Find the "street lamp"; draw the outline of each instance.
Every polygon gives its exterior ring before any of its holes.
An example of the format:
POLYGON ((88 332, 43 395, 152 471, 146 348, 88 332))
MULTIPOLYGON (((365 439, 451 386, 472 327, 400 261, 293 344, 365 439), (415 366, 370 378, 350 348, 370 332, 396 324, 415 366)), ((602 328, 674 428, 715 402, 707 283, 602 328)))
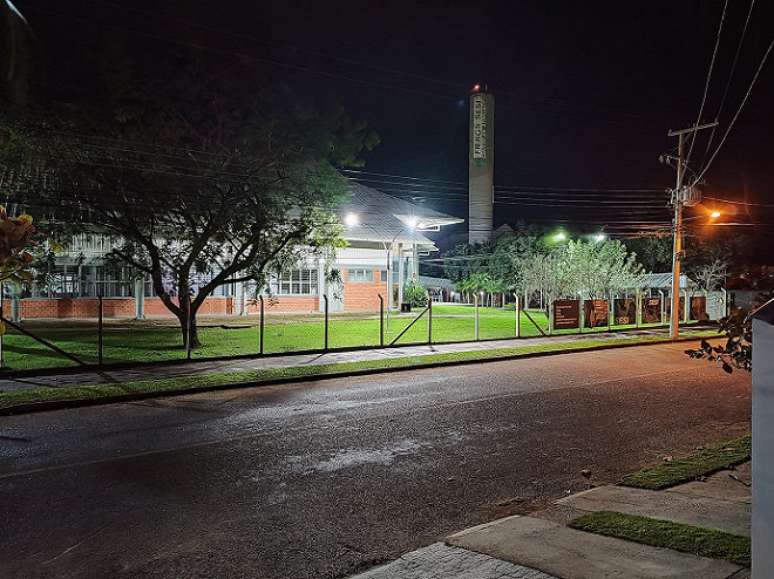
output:
POLYGON ((722 213, 718 210, 712 210, 710 214, 710 219, 716 219, 720 217, 721 217, 722 213))
POLYGON ((607 237, 605 234, 600 232, 601 233, 598 233, 593 236, 593 240, 598 243, 605 241, 607 237))
POLYGON ((360 221, 358 213, 350 212, 345 215, 344 219, 344 223, 347 228, 353 228, 359 225, 360 221))
POLYGON ((567 234, 563 231, 557 231, 552 237, 553 241, 558 242, 562 242, 566 240, 567 238, 567 234))

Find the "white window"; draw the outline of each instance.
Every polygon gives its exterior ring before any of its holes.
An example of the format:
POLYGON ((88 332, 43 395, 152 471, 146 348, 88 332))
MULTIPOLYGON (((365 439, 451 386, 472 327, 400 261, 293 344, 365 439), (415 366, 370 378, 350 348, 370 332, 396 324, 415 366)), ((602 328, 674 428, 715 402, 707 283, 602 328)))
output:
POLYGON ((269 282, 271 293, 275 295, 318 295, 318 274, 317 269, 294 269, 272 276, 269 282))
POLYGON ((362 283, 369 282, 373 282, 373 270, 369 269, 348 269, 349 277, 349 282, 362 283))

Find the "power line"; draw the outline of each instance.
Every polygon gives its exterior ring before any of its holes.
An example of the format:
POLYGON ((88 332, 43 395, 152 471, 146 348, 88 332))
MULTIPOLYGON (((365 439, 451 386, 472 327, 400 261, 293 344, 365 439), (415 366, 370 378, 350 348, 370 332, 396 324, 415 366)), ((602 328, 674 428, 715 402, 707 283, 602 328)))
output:
MULTIPOLYGON (((727 98, 731 83, 733 79, 747 31, 752 12, 755 4, 755 0, 751 0, 747 15, 737 47, 730 71, 716 115, 714 120, 718 121, 727 98)), ((714 138, 717 128, 716 124, 712 129, 706 146, 701 165, 703 166, 714 138)))
POLYGON ((693 183, 693 185, 700 181, 709 169, 712 163, 721 149, 745 105, 760 74, 774 46, 774 40, 773 38, 762 58, 750 84, 738 108, 724 134, 720 142, 707 163, 693 183))
POLYGON ((731 200, 723 198, 708 196, 703 195, 702 198, 731 204, 748 206, 763 207, 767 207, 774 208, 774 204, 750 202, 731 200))
POLYGON ((706 102, 709 86, 717 55, 723 27, 725 19, 728 4, 728 0, 725 0, 716 36, 716 40, 709 67, 707 72, 702 99, 697 117, 693 129, 692 138, 684 165, 689 166, 692 153, 697 137, 697 132, 703 113, 706 102))
MULTIPOLYGON (((236 38, 249 40, 267 46, 291 48, 295 51, 319 56, 326 59, 335 60, 346 63, 382 71, 392 74, 409 77, 436 83, 459 89, 466 86, 466 83, 450 81, 404 71, 344 57, 285 43, 264 40, 252 35, 206 26, 190 21, 161 14, 161 18, 171 21, 182 23, 188 26, 236 38)), ((102 0, 90 0, 94 3, 134 12, 151 15, 155 18, 160 18, 158 13, 132 7, 123 6, 102 0)))

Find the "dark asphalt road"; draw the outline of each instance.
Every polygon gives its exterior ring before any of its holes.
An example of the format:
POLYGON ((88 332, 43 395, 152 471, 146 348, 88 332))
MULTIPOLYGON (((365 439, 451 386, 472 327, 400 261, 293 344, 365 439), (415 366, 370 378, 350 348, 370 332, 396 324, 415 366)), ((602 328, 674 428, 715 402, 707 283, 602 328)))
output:
POLYGON ((497 517, 533 507, 584 485, 580 470, 591 468, 594 482, 607 482, 666 453, 687 451, 703 443, 734 436, 750 429, 750 376, 738 371, 731 376, 682 354, 686 343, 574 354, 172 398, 13 417, 0 418, 0 577, 188 577, 312 578, 339 577, 436 540, 453 531, 497 517))

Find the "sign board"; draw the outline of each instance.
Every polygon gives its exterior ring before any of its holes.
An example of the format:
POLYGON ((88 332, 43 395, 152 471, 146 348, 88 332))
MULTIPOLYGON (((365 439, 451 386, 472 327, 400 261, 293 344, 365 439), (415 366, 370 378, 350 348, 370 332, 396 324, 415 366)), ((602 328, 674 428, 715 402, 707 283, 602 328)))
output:
POLYGON ((703 296, 692 296, 690 299, 690 319, 697 321, 706 321, 710 318, 707 313, 707 299, 703 296))
POLYGON ((615 325, 632 325, 636 324, 636 300, 631 298, 617 298, 614 302, 614 306, 615 325))
POLYGON ((607 300, 586 300, 584 303, 584 311, 585 327, 590 328, 600 327, 608 325, 608 320, 609 308, 607 300))
MULTIPOLYGON (((684 296, 679 296, 679 306, 678 315, 680 321, 684 320, 685 304, 685 300, 684 296)), ((671 297, 668 297, 666 303, 666 313, 668 317, 671 317, 671 297)))
POLYGON ((472 97, 472 139, 471 143, 472 151, 472 156, 474 160, 486 160, 488 157, 488 133, 489 129, 488 122, 488 115, 486 94, 474 94, 472 97))
POLYGON ((578 329, 580 318, 580 302, 577 300, 556 300, 553 304, 553 328, 557 330, 562 329, 578 329))
POLYGON ((726 297, 724 293, 720 291, 712 291, 707 295, 706 310, 709 319, 715 321, 720 319, 726 316, 726 297))
POLYGON ((661 298, 657 297, 648 297, 642 299, 642 322, 648 324, 661 323, 661 298))

